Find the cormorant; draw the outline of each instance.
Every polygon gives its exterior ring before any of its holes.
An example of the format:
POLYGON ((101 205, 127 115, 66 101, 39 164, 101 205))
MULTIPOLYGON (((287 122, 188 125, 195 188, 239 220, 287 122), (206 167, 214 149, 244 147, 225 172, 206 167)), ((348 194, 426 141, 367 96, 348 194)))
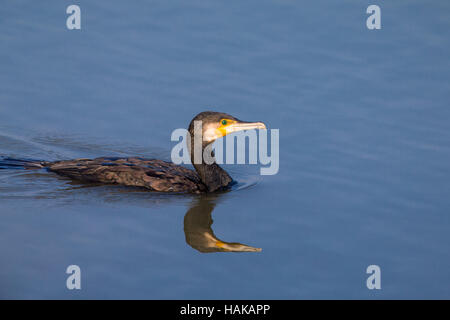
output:
MULTIPOLYGON (((176 164, 160 160, 135 157, 123 158, 116 158, 104 157, 93 159, 79 159, 50 162, 44 161, 32 161, 4 158, 0 160, 0 168, 17 167, 24 167, 29 169, 38 168, 44 168, 59 175, 68 177, 79 181, 95 183, 114 184, 147 188, 152 191, 169 192, 197 193, 212 192, 228 188, 233 180, 226 171, 215 162, 209 163, 203 161, 197 165, 194 160, 194 143, 190 143, 190 155, 195 171, 176 164)), ((204 149, 216 140, 230 133, 244 130, 257 129, 267 129, 263 122, 245 122, 225 113, 206 111, 200 113, 193 118, 189 125, 187 141, 194 141, 195 121, 201 121, 202 125, 201 136, 201 142, 202 160, 204 149)))

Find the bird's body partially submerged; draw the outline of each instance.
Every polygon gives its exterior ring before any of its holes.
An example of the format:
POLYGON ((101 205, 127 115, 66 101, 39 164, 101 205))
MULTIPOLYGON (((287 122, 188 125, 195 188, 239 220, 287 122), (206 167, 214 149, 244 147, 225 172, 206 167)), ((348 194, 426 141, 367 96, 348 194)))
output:
POLYGON ((126 158, 108 158, 84 159, 80 159, 60 161, 50 163, 46 166, 48 170, 56 173, 79 181, 109 184, 115 184, 147 188, 152 191, 171 192, 201 193, 207 191, 206 187, 202 182, 196 172, 185 167, 161 160, 151 159, 145 159, 136 157, 126 158))
POLYGON ((217 139, 233 132, 252 129, 265 129, 265 125, 260 122, 247 122, 241 121, 227 114, 207 111, 199 114, 192 120, 189 126, 188 142, 192 161, 195 171, 189 169, 185 167, 161 160, 134 157, 124 158, 115 158, 105 157, 93 159, 77 159, 52 162, 9 159, 0 159, 0 168, 21 166, 29 169, 44 168, 52 172, 80 181, 95 183, 114 184, 147 188, 152 191, 194 193, 213 192, 228 188, 233 181, 226 171, 214 162, 194 161, 194 143, 189 143, 196 140, 195 121, 202 122, 200 137, 200 150, 203 158, 203 150, 217 139))

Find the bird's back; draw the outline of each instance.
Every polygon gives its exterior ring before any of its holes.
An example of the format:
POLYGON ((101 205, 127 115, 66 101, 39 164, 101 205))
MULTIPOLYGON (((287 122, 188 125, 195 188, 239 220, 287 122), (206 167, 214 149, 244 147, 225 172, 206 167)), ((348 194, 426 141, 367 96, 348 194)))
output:
POLYGON ((206 188, 195 171, 189 169, 166 161, 151 159, 145 159, 136 157, 124 158, 109 158, 104 157, 93 159, 81 159, 58 161, 47 164, 48 170, 63 176, 69 177, 75 180, 90 182, 142 187, 155 191, 168 192, 179 192, 198 193, 205 192, 206 188))

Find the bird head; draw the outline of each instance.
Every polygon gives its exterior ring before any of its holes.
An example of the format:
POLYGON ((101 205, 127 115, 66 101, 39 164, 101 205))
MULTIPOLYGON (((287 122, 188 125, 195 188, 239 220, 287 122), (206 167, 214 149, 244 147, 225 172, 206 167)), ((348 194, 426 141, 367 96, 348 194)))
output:
POLYGON ((193 135, 201 132, 203 145, 207 145, 222 137, 235 132, 254 129, 266 129, 265 123, 259 122, 249 122, 240 120, 228 114, 218 112, 206 111, 200 113, 193 118, 189 126, 189 132, 193 135))

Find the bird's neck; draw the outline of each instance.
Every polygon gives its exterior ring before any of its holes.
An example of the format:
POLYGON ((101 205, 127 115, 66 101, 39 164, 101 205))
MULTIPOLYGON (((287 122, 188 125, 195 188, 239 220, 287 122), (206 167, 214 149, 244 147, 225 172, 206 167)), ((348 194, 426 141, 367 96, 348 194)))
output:
POLYGON ((191 136, 191 146, 190 150, 191 162, 193 165, 201 180, 208 190, 208 192, 213 192, 218 190, 223 189, 230 185, 232 179, 229 174, 216 163, 213 157, 214 162, 210 161, 206 163, 203 158, 204 151, 207 145, 208 144, 202 144, 202 160, 200 164, 195 163, 194 158, 194 141, 192 133, 191 136))
POLYGON ((216 163, 208 164, 203 163, 201 164, 193 164, 193 165, 199 176, 201 180, 206 186, 209 192, 213 192, 227 187, 232 181, 232 179, 228 173, 218 165, 216 163))

